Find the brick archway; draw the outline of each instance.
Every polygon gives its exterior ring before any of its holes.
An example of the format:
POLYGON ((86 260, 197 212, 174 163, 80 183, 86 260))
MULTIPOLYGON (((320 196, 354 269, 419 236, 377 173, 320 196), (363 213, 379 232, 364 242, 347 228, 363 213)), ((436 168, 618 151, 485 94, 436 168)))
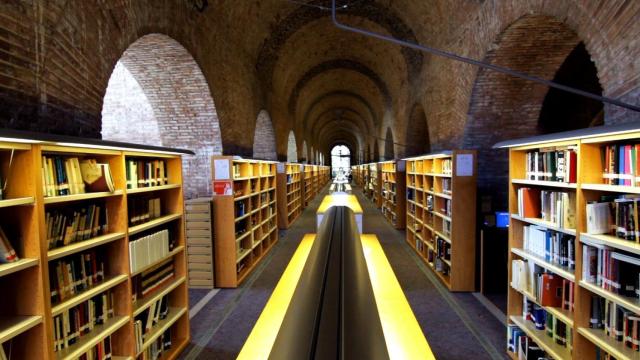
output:
POLYGON ((197 154, 193 157, 185 157, 183 163, 185 195, 191 197, 210 194, 210 172, 201 170, 209 168, 210 155, 222 153, 222 143, 216 109, 206 80, 200 68, 188 51, 176 41, 164 34, 150 34, 142 37, 129 46, 116 65, 109 81, 102 110, 102 137, 106 139, 183 148, 191 149, 197 154))
POLYGON ((298 162, 297 144, 296 141, 295 135, 293 131, 290 131, 288 138, 287 149, 287 162, 294 162, 292 163, 298 162))
POLYGON ((406 150, 405 156, 412 156, 425 154, 431 151, 429 131, 428 124, 422 105, 418 103, 413 106, 406 129, 406 134, 405 138, 406 150))
POLYGON ((253 149, 253 158, 268 160, 277 160, 277 155, 275 134, 271 119, 267 111, 265 110, 261 110, 258 115, 255 130, 253 149))

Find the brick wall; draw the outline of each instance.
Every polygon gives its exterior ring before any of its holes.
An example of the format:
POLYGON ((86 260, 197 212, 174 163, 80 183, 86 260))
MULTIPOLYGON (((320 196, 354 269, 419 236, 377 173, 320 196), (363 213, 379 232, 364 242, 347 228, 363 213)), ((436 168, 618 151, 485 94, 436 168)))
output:
POLYGON ((276 143, 275 135, 270 116, 266 110, 261 110, 258 115, 255 128, 253 147, 253 158, 258 159, 273 160, 277 160, 276 143))
POLYGON ((211 194, 209 162, 211 154, 222 154, 222 145, 216 109, 206 81, 198 65, 184 47, 167 36, 159 34, 150 34, 140 38, 125 51, 109 83, 117 88, 107 90, 106 98, 103 110, 103 127, 102 136, 106 139, 168 146, 193 150, 197 154, 193 157, 185 156, 183 164, 185 195, 191 197, 211 194), (145 98, 149 105, 138 108, 144 111, 135 110, 145 98), (155 132, 146 134, 146 128, 156 128, 155 132), (133 94, 126 91, 135 87, 133 94), (129 73, 133 79, 125 78, 129 73))

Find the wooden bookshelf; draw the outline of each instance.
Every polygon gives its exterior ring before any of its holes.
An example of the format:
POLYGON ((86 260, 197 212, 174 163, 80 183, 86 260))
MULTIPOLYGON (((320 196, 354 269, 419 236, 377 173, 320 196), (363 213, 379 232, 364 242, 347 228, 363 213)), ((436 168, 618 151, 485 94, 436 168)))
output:
POLYGON ((382 204, 381 189, 382 180, 381 175, 382 173, 380 169, 381 165, 380 163, 372 163, 367 165, 367 177, 365 187, 365 196, 373 202, 377 208, 381 208, 382 204))
POLYGON ((251 272, 264 257, 278 240, 277 219, 277 202, 276 188, 276 162, 240 159, 229 156, 213 156, 212 161, 212 176, 215 186, 227 187, 228 191, 214 194, 214 239, 215 257, 214 262, 216 287, 236 288, 251 272))
POLYGON ((211 198, 205 197, 201 198, 191 199, 186 201, 186 219, 189 279, 189 288, 201 288, 212 289, 214 286, 214 257, 213 224, 212 203, 211 198))
POLYGON ((303 187, 303 207, 307 207, 310 201, 313 199, 315 190, 315 182, 314 165, 304 164, 306 165, 302 165, 303 169, 303 173, 302 175, 303 179, 302 183, 303 187))
MULTIPOLYGON (((637 257, 640 253, 640 247, 636 242, 618 238, 614 235, 596 235, 587 233, 586 204, 609 195, 640 194, 639 186, 605 185, 602 147, 618 143, 637 143, 640 138, 640 129, 636 123, 614 126, 604 126, 498 143, 495 147, 509 149, 509 179, 509 209, 512 214, 509 231, 509 263, 515 259, 527 259, 560 276, 572 280, 575 297, 574 312, 565 314, 573 330, 572 352, 565 349, 545 349, 553 357, 559 359, 596 359, 596 346, 618 359, 639 359, 640 355, 635 351, 605 334, 604 330, 589 328, 589 322, 591 315, 591 298, 598 296, 622 306, 628 310, 640 315, 640 304, 637 299, 621 296, 583 279, 582 273, 583 246, 596 244, 607 246, 613 251, 637 257), (524 187, 576 193, 576 229, 565 229, 538 219, 524 218, 517 216, 518 208, 517 190, 524 187), (575 270, 569 270, 547 263, 541 258, 535 258, 523 250, 523 227, 530 224, 542 226, 548 229, 576 236, 575 248, 575 270), (526 153, 533 150, 544 149, 563 149, 568 146, 574 148, 577 156, 577 175, 575 183, 540 181, 527 179, 526 164, 526 153)), ((533 337, 532 323, 518 323, 513 317, 522 316, 522 293, 510 287, 508 295, 508 312, 512 322, 522 326, 523 331, 533 337)), ((509 280, 512 280, 512 269, 509 264, 509 280)))
POLYGON ((405 168, 406 164, 405 160, 394 160, 380 163, 381 181, 381 190, 380 194, 381 202, 381 210, 386 219, 397 229, 404 229, 406 220, 406 187, 405 168))
MULTIPOLYGON (((144 187, 144 196, 158 196, 162 202, 162 215, 182 214, 182 154, 193 154, 188 151, 65 137, 58 142, 50 135, 16 133, 16 142, 7 141, 11 136, 3 136, 4 141, 0 143, 0 173, 8 179, 4 199, 0 201, 0 224, 7 234, 20 259, 15 262, 0 265, 0 290, 14 295, 3 297, 0 315, 0 343, 11 348, 12 358, 63 359, 74 359, 87 352, 107 337, 111 338, 113 358, 131 358, 135 355, 134 342, 132 296, 132 281, 136 277, 129 269, 129 239, 135 236, 135 227, 129 226, 128 201, 136 194, 130 194, 127 188, 125 163, 129 156, 151 160, 160 158, 166 161, 169 186, 144 187), (72 195, 48 196, 45 190, 46 182, 43 175, 44 157, 91 159, 108 164, 113 179, 114 191, 76 193, 72 195), (65 311, 107 291, 112 292, 114 316, 81 337, 75 343, 62 350, 54 351, 54 318, 65 311), (50 295, 55 286, 50 279, 51 273, 49 265, 89 251, 104 254, 104 280, 60 302, 54 304, 50 295), (45 214, 97 203, 107 211, 106 224, 102 234, 56 247, 49 245, 45 214)), ((153 232, 155 226, 169 229, 172 242, 177 246, 184 245, 184 229, 180 215, 164 222, 144 225, 153 232)), ((181 316, 172 333, 183 342, 173 342, 173 349, 184 348, 190 338, 188 316, 181 316)), ((169 291, 171 307, 188 309, 187 286, 176 286, 169 291)), ((185 255, 176 254, 174 260, 174 274, 186 276, 185 255)))
POLYGON ((320 165, 319 166, 320 188, 321 189, 327 184, 331 181, 331 170, 330 166, 320 165))
POLYGON ((303 171, 303 165, 294 163, 278 163, 277 184, 278 208, 278 227, 281 229, 288 229, 301 213, 304 207, 303 190, 304 192, 303 171))
POLYGON ((476 244, 475 239, 476 205, 476 151, 455 150, 406 159, 406 190, 404 196, 406 200, 406 240, 450 291, 475 291, 475 264, 476 244), (459 172, 450 170, 455 168, 459 159, 463 159, 469 166, 459 172), (450 257, 440 256, 439 247, 450 247, 450 257))

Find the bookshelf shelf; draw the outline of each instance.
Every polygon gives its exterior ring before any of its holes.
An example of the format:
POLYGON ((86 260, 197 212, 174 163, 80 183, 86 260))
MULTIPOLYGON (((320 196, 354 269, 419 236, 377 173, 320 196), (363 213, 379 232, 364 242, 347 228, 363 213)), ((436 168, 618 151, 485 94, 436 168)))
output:
POLYGON ((560 360, 571 359, 571 352, 566 348, 557 344, 553 339, 547 336, 544 330, 537 330, 534 324, 524 319, 520 316, 514 316, 510 316, 510 320, 517 325, 551 356, 555 359, 560 360))
POLYGON ((131 276, 134 276, 146 271, 161 263, 167 259, 175 256, 184 253, 185 248, 184 244, 176 247, 171 251, 167 254, 167 256, 152 263, 136 271, 131 273, 131 276))
POLYGON ((235 159, 231 156, 213 156, 212 161, 212 173, 214 181, 230 182, 234 195, 216 193, 213 198, 213 216, 216 220, 213 224, 213 231, 216 240, 213 245, 214 251, 215 282, 216 287, 235 288, 243 281, 245 275, 251 272, 270 248, 278 239, 277 228, 274 229, 276 217, 280 212, 279 206, 285 205, 287 201, 286 197, 278 199, 277 170, 278 163, 271 161, 265 161, 245 159, 235 159), (216 170, 226 172, 227 168, 233 170, 234 180, 227 180, 227 175, 223 174, 224 179, 218 180, 216 176, 216 170), (269 232, 261 232, 265 223, 273 222, 269 232), (253 238, 259 234, 264 236, 261 241, 253 238), (226 162, 225 167, 217 169, 215 163, 219 166, 226 162))
POLYGON ((115 316, 108 320, 103 324, 95 326, 93 330, 88 334, 80 338, 76 343, 65 349, 61 350, 56 353, 56 358, 60 360, 70 360, 79 358, 84 353, 88 351, 104 339, 117 331, 129 322, 130 318, 129 316, 115 316))
POLYGON ((168 294, 178 287, 186 282, 186 277, 182 276, 165 285, 162 289, 157 290, 153 295, 146 298, 141 299, 134 303, 134 307, 133 316, 135 317, 141 313, 155 302, 159 300, 164 296, 168 294))
POLYGON ((597 235, 584 233, 580 233, 580 238, 581 242, 598 244, 608 246, 640 255, 640 244, 632 241, 621 239, 611 235, 597 235))
POLYGON ((141 355, 150 345, 170 327, 179 320, 182 316, 186 314, 187 310, 186 308, 182 308, 170 307, 168 316, 164 319, 160 320, 153 328, 149 333, 145 334, 146 338, 144 341, 142 348, 136 355, 136 357, 141 355))
POLYGON ((181 187, 181 184, 169 184, 167 185, 153 186, 137 188, 127 189, 126 191, 128 195, 131 194, 136 194, 152 192, 172 189, 176 189, 181 187))
POLYGON ((539 257, 525 250, 517 248, 511 248, 511 252, 522 258, 532 261, 536 264, 570 281, 575 282, 575 276, 573 272, 567 269, 554 264, 550 263, 539 257))
MULTIPOLYGON (((573 329, 574 324, 573 319, 573 314, 569 311, 564 309, 553 307, 544 307, 548 312, 566 324, 573 329)), ((539 306, 543 306, 537 300, 534 295, 518 289, 511 287, 513 290, 518 292, 539 306)))
POLYGON ((379 163, 381 187, 381 192, 379 195, 381 199, 381 208, 386 219, 397 229, 404 229, 406 226, 406 198, 405 194, 406 188, 406 160, 395 160, 379 163))
POLYGON ((568 229, 556 226, 556 224, 542 219, 532 218, 528 218, 520 216, 516 214, 511 214, 511 218, 520 221, 530 224, 535 225, 542 226, 550 230, 551 230, 563 233, 574 236, 576 235, 575 229, 568 229))
POLYGON ((640 313, 640 299, 637 299, 621 296, 601 288, 598 286, 585 281, 586 280, 581 280, 579 283, 581 287, 606 299, 621 305, 627 309, 632 311, 636 313, 640 313))
POLYGON ((117 196, 121 196, 125 193, 121 190, 117 190, 113 192, 98 192, 78 194, 61 196, 45 197, 44 200, 44 204, 55 204, 69 202, 87 200, 103 198, 117 196))
POLYGON ((599 191, 620 193, 627 194, 640 194, 640 187, 630 186, 613 185, 599 184, 581 184, 581 189, 586 190, 599 191))
POLYGON ((182 218, 183 214, 179 213, 177 214, 173 214, 162 216, 158 218, 139 225, 133 226, 129 228, 128 234, 133 235, 138 233, 170 222, 178 219, 182 218))
POLYGON ((38 265, 39 260, 30 258, 24 258, 17 261, 10 263, 0 265, 0 277, 6 276, 13 273, 38 265))
POLYGON ((109 234, 82 241, 58 248, 47 251, 47 255, 48 261, 50 261, 64 257, 70 255, 102 245, 121 239, 125 237, 125 233, 113 233, 109 234))
POLYGON ((52 307, 51 312, 53 316, 59 315, 64 311, 69 309, 79 304, 124 282, 128 280, 128 275, 118 275, 111 277, 107 277, 103 282, 72 297, 52 307))
POLYGON ((21 334, 42 323, 43 319, 42 316, 0 316, 0 344, 1 344, 21 334))
POLYGON ((311 184, 312 170, 311 165, 305 165, 293 163, 282 163, 278 165, 277 174, 277 184, 276 188, 277 196, 278 216, 277 220, 279 229, 285 229, 289 228, 302 212, 306 202, 311 200, 311 196, 307 196, 307 190, 311 195, 311 184), (308 177, 305 183, 305 176, 308 177))
POLYGON ((576 189, 577 185, 574 183, 568 183, 549 181, 530 180, 522 179, 512 179, 510 183, 521 185, 525 185, 545 187, 559 188, 570 189, 576 189))
MULTIPOLYGON (((0 207, 3 211, 0 224, 18 239, 14 245, 19 259, 12 263, 0 265, 1 292, 13 294, 3 299, 4 310, 0 322, 0 344, 10 337, 19 336, 12 344, 13 358, 62 359, 76 359, 107 337, 111 338, 112 357, 133 358, 135 351, 133 342, 134 330, 130 325, 134 310, 131 303, 133 280, 129 270, 129 235, 141 231, 143 227, 129 227, 129 203, 137 198, 124 195, 171 189, 158 194, 167 213, 178 214, 184 213, 182 181, 182 154, 194 154, 189 151, 139 145, 70 138, 57 142, 49 136, 31 140, 26 137, 38 134, 13 134, 0 140, 0 167, 8 172, 1 174, 12 178, 3 194, 8 199, 0 201, 0 207), (55 350, 54 337, 65 335, 54 330, 56 318, 72 308, 85 303, 90 299, 108 292, 112 298, 115 316, 82 337, 73 345, 63 350, 55 350), (52 292, 59 291, 56 276, 72 279, 78 274, 59 274, 59 268, 54 271, 49 267, 63 260, 67 265, 78 264, 80 253, 99 253, 106 275, 101 282, 56 304, 52 303, 52 292), (102 217, 94 219, 94 225, 101 231, 106 228, 109 233, 53 249, 47 249, 52 230, 51 216, 57 216, 58 223, 76 229, 88 218, 84 215, 64 218, 59 214, 90 211, 100 206, 102 217), (127 184, 134 173, 128 171, 131 158, 153 168, 147 174, 162 174, 159 169, 164 166, 164 178, 138 179, 168 184, 151 188, 127 189, 127 184), (103 176, 92 186, 83 182, 83 172, 93 163, 94 169, 100 168, 103 176), (6 140, 13 136, 24 137, 19 147, 6 140), (65 184, 70 195, 50 196, 62 192, 65 184), (10 149, 18 150, 12 156, 14 163, 9 167, 10 149)), ((180 217, 167 226, 174 246, 184 246, 184 221, 180 217)), ((170 292, 174 306, 187 306, 188 299, 186 286, 178 286, 170 292)), ((186 257, 174 256, 174 273, 186 278, 186 257)), ((190 336, 187 318, 176 329, 175 338, 188 340, 190 336)))
POLYGON ((30 197, 23 197, 10 199, 0 200, 0 208, 2 208, 16 206, 34 205, 35 201, 34 197, 28 196, 30 197))
POLYGON ((450 291, 475 291, 475 234, 476 164, 476 155, 475 151, 456 150, 448 152, 427 155, 406 159, 406 191, 397 189, 398 196, 404 192, 406 199, 406 225, 409 230, 406 234, 406 240, 450 291), (471 160, 470 173, 458 174, 450 170, 455 169, 459 156, 466 160, 471 160))
POLYGON ((622 342, 619 342, 606 335, 603 330, 581 327, 577 329, 578 333, 619 360, 635 360, 640 359, 640 354, 636 351, 624 346, 622 342))

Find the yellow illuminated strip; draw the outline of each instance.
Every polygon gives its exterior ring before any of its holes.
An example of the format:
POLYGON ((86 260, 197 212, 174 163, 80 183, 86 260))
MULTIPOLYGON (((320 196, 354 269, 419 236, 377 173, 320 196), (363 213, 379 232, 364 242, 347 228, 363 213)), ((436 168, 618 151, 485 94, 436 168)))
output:
POLYGON ((335 194, 333 195, 326 195, 317 211, 318 214, 325 213, 330 207, 335 206, 346 206, 350 208, 353 212, 360 215, 363 211, 355 195, 341 194, 335 194))
POLYGON ((435 359, 433 354, 402 290, 376 236, 362 234, 361 239, 368 270, 377 306, 390 359, 435 359))
POLYGON ((254 360, 259 359, 267 359, 270 353, 287 310, 301 275, 315 238, 316 234, 306 234, 302 240, 274 290, 266 305, 237 358, 238 359, 254 360))

